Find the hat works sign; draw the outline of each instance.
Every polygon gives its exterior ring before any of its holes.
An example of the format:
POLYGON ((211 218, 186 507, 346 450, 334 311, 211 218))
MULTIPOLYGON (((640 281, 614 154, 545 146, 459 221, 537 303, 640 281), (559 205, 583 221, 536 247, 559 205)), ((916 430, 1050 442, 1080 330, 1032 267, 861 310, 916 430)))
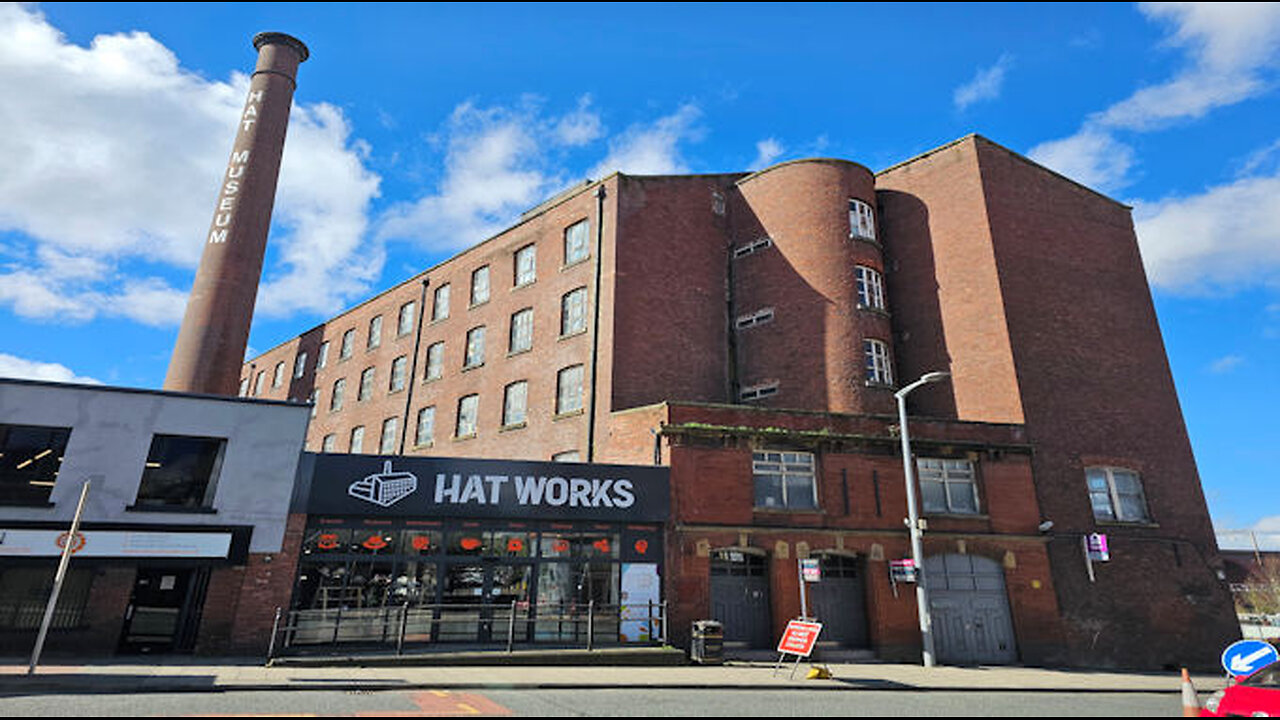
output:
POLYGON ((529 517, 547 519, 580 519, 642 521, 665 521, 668 505, 668 470, 662 467, 435 458, 380 458, 360 456, 315 455, 309 509, 311 513, 441 517, 529 517))

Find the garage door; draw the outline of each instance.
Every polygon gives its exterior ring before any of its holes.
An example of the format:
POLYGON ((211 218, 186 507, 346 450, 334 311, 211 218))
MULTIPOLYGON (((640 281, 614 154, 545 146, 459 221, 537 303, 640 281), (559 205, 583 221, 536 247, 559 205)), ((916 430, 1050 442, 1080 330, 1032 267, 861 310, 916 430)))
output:
POLYGON ((995 561, 981 556, 951 554, 926 558, 925 564, 930 600, 937 660, 945 664, 1010 664, 1018 661, 1002 566, 995 561))

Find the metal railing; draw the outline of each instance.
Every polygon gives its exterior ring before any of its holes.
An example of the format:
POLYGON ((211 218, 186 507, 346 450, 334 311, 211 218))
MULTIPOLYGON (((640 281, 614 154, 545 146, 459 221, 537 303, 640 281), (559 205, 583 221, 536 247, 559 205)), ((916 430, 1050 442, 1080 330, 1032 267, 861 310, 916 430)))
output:
POLYGON ((284 611, 277 607, 267 659, 283 655, 330 650, 383 652, 393 649, 398 655, 409 649, 452 643, 461 643, 513 650, 516 645, 551 645, 559 647, 583 647, 590 651, 601 645, 666 643, 666 603, 609 605, 597 604, 532 604, 515 601, 508 604, 436 604, 284 611))

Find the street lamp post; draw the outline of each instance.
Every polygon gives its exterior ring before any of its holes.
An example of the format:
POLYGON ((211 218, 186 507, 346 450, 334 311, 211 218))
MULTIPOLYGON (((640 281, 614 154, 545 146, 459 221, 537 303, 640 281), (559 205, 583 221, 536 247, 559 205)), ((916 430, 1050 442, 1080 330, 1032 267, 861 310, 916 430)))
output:
POLYGON ((908 511, 907 523, 909 530, 913 563, 916 571, 916 589, 918 612, 923 648, 922 656, 924 668, 935 666, 934 647, 926 579, 924 571, 921 533, 915 493, 916 483, 907 423, 906 396, 920 386, 944 380, 950 376, 947 372, 929 372, 914 382, 895 392, 897 401, 908 511))

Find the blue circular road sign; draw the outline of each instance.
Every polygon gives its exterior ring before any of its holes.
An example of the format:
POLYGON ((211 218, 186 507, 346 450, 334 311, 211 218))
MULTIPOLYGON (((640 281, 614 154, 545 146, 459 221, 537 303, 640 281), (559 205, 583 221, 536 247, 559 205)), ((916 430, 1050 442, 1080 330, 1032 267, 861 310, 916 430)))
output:
POLYGON ((1262 640, 1240 640, 1227 647, 1222 654, 1222 665, 1229 674, 1239 677, 1248 675, 1265 666, 1280 659, 1280 654, 1274 646, 1262 640))

